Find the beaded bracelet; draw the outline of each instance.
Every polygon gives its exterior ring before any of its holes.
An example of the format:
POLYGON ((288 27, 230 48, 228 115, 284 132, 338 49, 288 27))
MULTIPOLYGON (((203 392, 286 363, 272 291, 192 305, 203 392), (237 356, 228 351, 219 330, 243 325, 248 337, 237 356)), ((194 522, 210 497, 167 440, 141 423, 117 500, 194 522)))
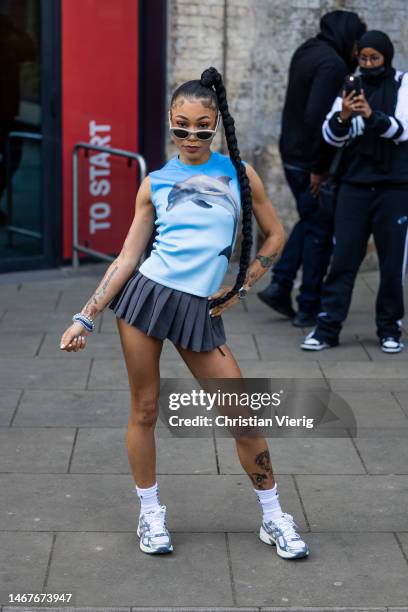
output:
POLYGON ((88 332, 93 332, 95 328, 95 325, 92 319, 81 313, 76 313, 72 318, 73 321, 79 321, 85 328, 88 332))

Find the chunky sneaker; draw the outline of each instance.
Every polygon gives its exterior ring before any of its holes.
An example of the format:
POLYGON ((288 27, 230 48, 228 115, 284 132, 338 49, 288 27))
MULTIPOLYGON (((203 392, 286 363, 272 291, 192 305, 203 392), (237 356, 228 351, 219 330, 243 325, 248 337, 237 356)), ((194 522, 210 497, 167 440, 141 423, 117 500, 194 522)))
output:
POLYGON ((309 556, 309 549, 307 545, 301 538, 294 528, 297 527, 292 515, 283 512, 281 517, 266 523, 263 521, 260 529, 259 536, 262 541, 270 545, 276 545, 277 549, 277 553, 280 557, 288 559, 295 559, 309 556))
POLYGON ((166 525, 166 506, 162 505, 156 510, 142 513, 139 518, 139 522, 137 530, 137 534, 140 538, 140 547, 143 552, 153 554, 161 554, 173 551, 171 537, 166 525))
POLYGON ((382 351, 386 353, 399 353, 404 347, 404 343, 398 339, 394 337, 383 337, 380 339, 380 343, 382 351))
POLYGON ((338 345, 338 341, 331 344, 318 339, 314 336, 315 330, 314 328, 306 337, 302 344, 300 346, 303 350, 318 351, 338 345))

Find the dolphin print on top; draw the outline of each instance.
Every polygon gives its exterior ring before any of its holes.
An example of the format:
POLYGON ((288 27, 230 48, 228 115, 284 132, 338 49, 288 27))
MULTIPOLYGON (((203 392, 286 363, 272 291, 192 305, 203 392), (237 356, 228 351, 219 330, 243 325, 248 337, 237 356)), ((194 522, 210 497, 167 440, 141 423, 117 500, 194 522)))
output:
POLYGON ((201 164, 185 164, 177 154, 169 159, 164 166, 149 173, 151 196, 151 201, 155 210, 155 234, 150 253, 139 267, 139 271, 148 278, 170 288, 197 296, 208 297, 219 289, 227 271, 238 229, 242 203, 237 170, 228 156, 212 150, 207 161, 201 164))
POLYGON ((228 176, 213 177, 205 174, 199 174, 190 177, 183 181, 174 184, 168 196, 168 203, 165 211, 170 211, 179 204, 187 202, 191 202, 200 207, 210 209, 214 206, 220 206, 232 213, 234 221, 233 231, 230 244, 218 253, 219 256, 224 255, 229 262, 231 256, 240 214, 240 206, 229 187, 232 178, 228 176))

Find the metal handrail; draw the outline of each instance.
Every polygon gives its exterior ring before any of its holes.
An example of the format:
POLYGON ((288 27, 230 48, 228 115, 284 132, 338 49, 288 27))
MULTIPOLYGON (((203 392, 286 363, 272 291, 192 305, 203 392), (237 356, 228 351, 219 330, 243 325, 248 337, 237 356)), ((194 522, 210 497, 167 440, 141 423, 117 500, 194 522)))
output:
POLYGON ((79 149, 94 150, 104 152, 126 158, 136 160, 140 169, 140 182, 142 182, 146 175, 146 163, 143 157, 139 154, 134 152, 121 149, 92 145, 86 142, 78 142, 73 146, 72 161, 73 176, 72 181, 73 229, 72 254, 72 268, 79 268, 79 252, 83 252, 93 256, 104 261, 113 262, 114 258, 103 253, 89 248, 84 245, 79 244, 78 229, 78 155, 79 149))
MULTIPOLYGON (((18 131, 9 131, 6 142, 6 190, 7 212, 7 219, 11 221, 12 217, 13 201, 11 173, 11 139, 19 139, 36 140, 40 141, 43 139, 42 135, 34 132, 18 131)), ((11 235, 14 233, 25 235, 42 240, 44 234, 13 225, 7 224, 6 226, 8 246, 12 246, 12 242, 11 235)))

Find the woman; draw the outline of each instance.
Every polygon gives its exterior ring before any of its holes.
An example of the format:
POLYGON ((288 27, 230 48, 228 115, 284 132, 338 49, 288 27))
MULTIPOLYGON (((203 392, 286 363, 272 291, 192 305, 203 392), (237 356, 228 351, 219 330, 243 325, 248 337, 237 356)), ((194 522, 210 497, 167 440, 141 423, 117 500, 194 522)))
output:
POLYGON ((358 42, 358 56, 362 86, 361 93, 355 90, 336 99, 323 125, 323 134, 326 141, 335 147, 345 147, 341 164, 342 168, 336 208, 334 234, 334 251, 329 273, 322 289, 321 307, 316 326, 301 345, 304 350, 321 350, 338 345, 342 323, 347 317, 356 275, 366 252, 369 235, 373 233, 379 260, 380 282, 376 303, 376 327, 381 349, 386 353, 399 353, 404 346, 401 340, 401 320, 404 315, 403 286, 407 260, 408 198, 408 75, 396 70, 392 65, 394 50, 389 37, 381 31, 372 30, 364 34, 358 42))
MULTIPOLYGON (((159 361, 164 337, 172 341, 195 378, 242 378, 242 374, 226 342, 221 314, 239 301, 274 262, 283 248, 284 232, 256 170, 241 161, 235 134, 234 121, 229 112, 222 78, 214 67, 203 71, 201 79, 184 83, 173 93, 169 115, 170 129, 179 153, 160 169, 152 173, 143 181, 137 194, 135 216, 119 256, 110 266, 95 293, 62 336, 62 348, 69 351, 84 348, 87 335, 93 326, 93 321, 111 300, 110 308, 115 312, 130 384, 131 408, 126 439, 128 455, 141 505, 138 532, 141 549, 147 553, 169 553, 174 549, 166 523, 166 508, 159 500, 155 469, 155 447, 154 430, 158 415, 159 361), (239 271, 234 287, 220 287, 234 246, 241 207, 243 214, 243 237, 239 271), (260 252, 250 263, 252 207, 256 218, 266 237, 260 252), (211 151, 211 143, 222 116, 230 157, 211 151), (150 256, 134 271, 154 229, 154 208, 157 215, 158 234, 150 256)), ((293 517, 281 510, 265 437, 241 437, 235 439, 239 458, 252 483, 263 513, 259 536, 267 544, 276 544, 278 554, 285 558, 297 558, 309 555, 309 549, 296 532, 293 517)))

